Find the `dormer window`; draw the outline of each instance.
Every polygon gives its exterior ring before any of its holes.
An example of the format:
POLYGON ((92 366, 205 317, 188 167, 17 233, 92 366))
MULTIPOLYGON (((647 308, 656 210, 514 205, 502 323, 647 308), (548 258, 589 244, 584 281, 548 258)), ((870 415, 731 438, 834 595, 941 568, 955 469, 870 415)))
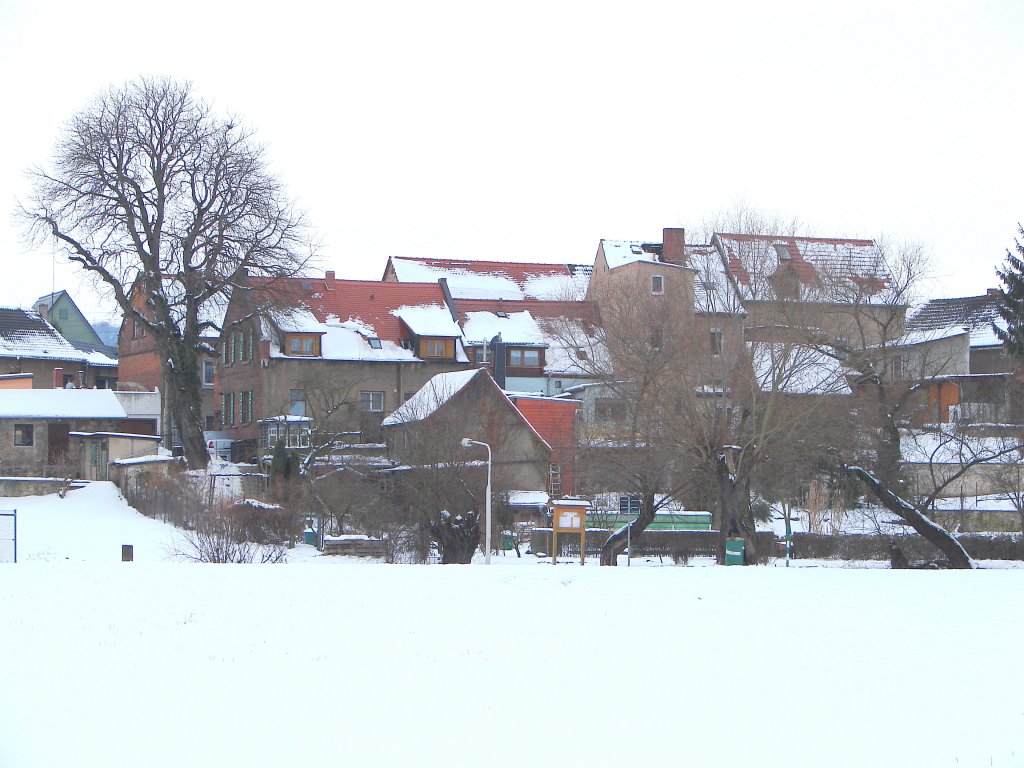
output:
POLYGON ((455 339, 451 338, 440 338, 420 337, 418 340, 418 356, 422 359, 436 359, 454 360, 456 357, 456 350, 455 339))
POLYGON ((508 366, 514 368, 535 368, 541 366, 541 350, 538 348, 512 348, 508 350, 508 366))
POLYGON ((315 357, 319 356, 320 339, 318 335, 312 334, 288 334, 286 338, 287 356, 315 357))
POLYGON ((664 292, 664 277, 661 275, 653 275, 651 278, 651 293, 654 295, 662 295, 664 292))
POLYGON ((382 343, 379 337, 369 337, 367 340, 371 348, 376 350, 382 349, 382 343))

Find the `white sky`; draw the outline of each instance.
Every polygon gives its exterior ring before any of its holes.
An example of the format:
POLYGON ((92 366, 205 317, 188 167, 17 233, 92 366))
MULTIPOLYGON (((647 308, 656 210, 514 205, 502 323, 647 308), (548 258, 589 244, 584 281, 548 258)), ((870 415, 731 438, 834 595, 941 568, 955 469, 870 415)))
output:
POLYGON ((60 124, 103 88, 147 73, 192 80, 199 94, 250 123, 292 196, 306 209, 324 245, 322 266, 350 278, 379 279, 388 255, 590 262, 601 238, 660 239, 662 226, 693 228, 737 202, 802 220, 816 234, 928 242, 937 263, 935 295, 972 295, 997 284, 994 274, 1024 217, 1024 98, 1024 4, 1018 0, 963 2, 601 2, 455 2, 221 3, 184 0, 162 3, 0 0, 0 86, 4 107, 0 130, 0 249, 6 265, 0 303, 25 305, 53 288, 67 288, 88 315, 102 306, 74 268, 54 262, 49 248, 29 251, 9 211, 25 193, 24 168, 48 161, 60 124))

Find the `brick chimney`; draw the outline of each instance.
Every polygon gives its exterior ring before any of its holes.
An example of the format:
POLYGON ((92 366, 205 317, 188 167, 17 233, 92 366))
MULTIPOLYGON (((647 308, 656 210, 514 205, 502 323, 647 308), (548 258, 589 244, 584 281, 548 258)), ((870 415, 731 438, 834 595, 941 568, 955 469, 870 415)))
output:
POLYGON ((64 382, 63 367, 56 367, 53 371, 53 378, 52 382, 55 389, 62 389, 64 386, 64 382))
POLYGON ((329 270, 325 272, 325 284, 327 290, 335 290, 335 271, 329 270))
POLYGON ((663 237, 662 261, 666 263, 682 266, 686 266, 687 260, 685 254, 685 230, 682 228, 663 228, 663 237))

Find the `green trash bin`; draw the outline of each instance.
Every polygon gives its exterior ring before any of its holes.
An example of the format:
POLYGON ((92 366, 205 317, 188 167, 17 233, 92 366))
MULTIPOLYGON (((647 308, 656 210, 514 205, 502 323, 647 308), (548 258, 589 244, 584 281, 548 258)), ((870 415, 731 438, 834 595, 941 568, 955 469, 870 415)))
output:
POLYGON ((303 540, 305 545, 311 545, 315 546, 317 543, 317 535, 315 531, 311 530, 305 530, 303 536, 303 540))
POLYGON ((513 550, 515 548, 516 544, 515 536, 509 532, 503 532, 501 536, 501 544, 502 550, 507 551, 513 550))
POLYGON ((744 565, 745 542, 743 538, 733 537, 726 539, 725 554, 725 565, 744 565))

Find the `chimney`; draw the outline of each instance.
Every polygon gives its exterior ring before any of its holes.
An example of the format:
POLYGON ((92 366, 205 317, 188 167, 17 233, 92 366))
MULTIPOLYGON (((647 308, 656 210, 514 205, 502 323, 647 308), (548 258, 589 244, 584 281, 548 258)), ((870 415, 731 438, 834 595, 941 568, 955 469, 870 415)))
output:
POLYGON ((325 282, 327 290, 335 290, 335 271, 329 270, 325 272, 325 282))
POLYGON ((64 386, 63 367, 57 367, 53 369, 53 378, 52 382, 55 389, 62 389, 64 386))
POLYGON ((682 228, 663 228, 663 236, 662 261, 665 263, 685 266, 687 262, 685 254, 685 230, 682 228))
POLYGON ((1000 292, 999 289, 995 288, 990 288, 986 290, 986 295, 991 296, 998 296, 1000 292))

